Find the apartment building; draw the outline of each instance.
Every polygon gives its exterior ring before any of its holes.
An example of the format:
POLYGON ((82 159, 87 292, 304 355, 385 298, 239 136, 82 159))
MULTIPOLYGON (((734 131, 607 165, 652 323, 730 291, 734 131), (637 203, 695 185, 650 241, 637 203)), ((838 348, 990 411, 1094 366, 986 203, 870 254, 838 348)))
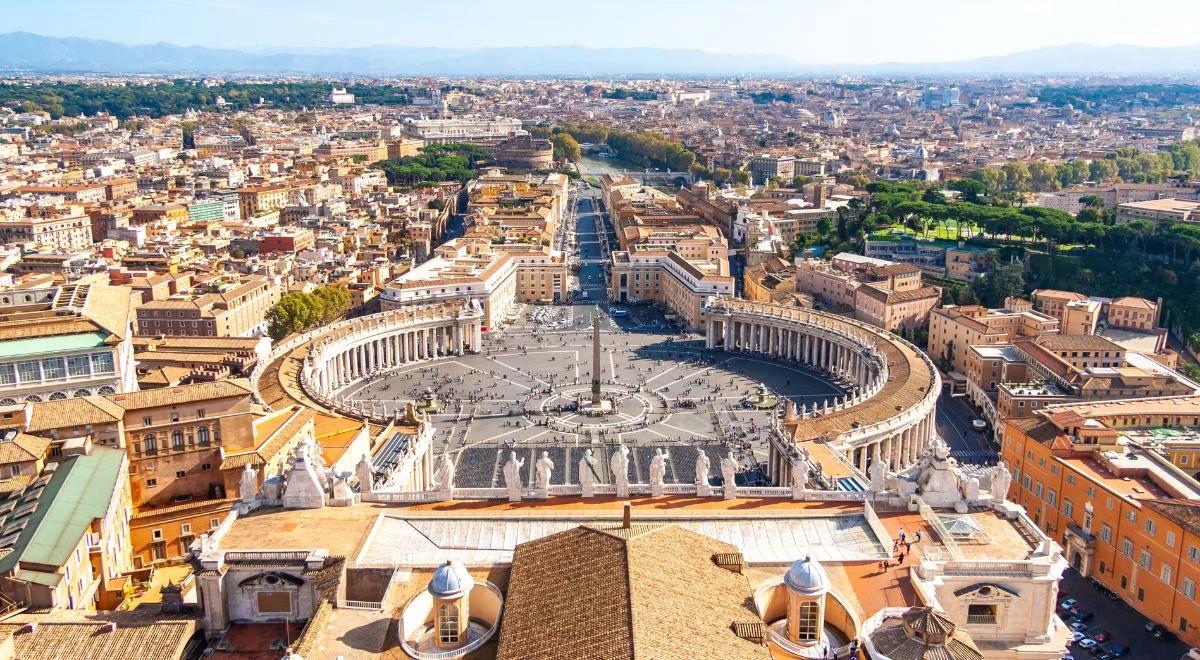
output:
POLYGON ((1059 333, 1060 320, 1033 310, 1030 302, 1009 297, 1004 308, 990 309, 977 305, 960 306, 950 305, 932 310, 929 319, 928 353, 944 370, 963 373, 966 368, 968 351, 970 346, 1007 344, 1017 337, 1027 337, 1059 333))
POLYGON ((1169 628, 1188 644, 1200 644, 1200 604, 1196 597, 1196 586, 1200 579, 1200 541, 1195 516, 1200 505, 1200 486, 1155 446, 1158 436, 1193 434, 1200 421, 1200 397, 1188 396, 1053 406, 1033 416, 1005 423, 1001 452, 1014 476, 1009 498, 1025 507, 1034 521, 1062 545, 1069 562, 1085 576, 1094 577, 1147 617, 1169 628))
POLYGON ((1095 334, 1101 322, 1112 328, 1153 333, 1158 325, 1161 303, 1131 296, 1120 297, 1116 299, 1084 295, 1076 292, 1047 289, 1037 289, 1031 295, 1034 308, 1063 322, 1062 334, 1095 334))
POLYGON ((716 263, 687 260, 675 251, 654 245, 635 244, 630 250, 614 251, 610 258, 610 299, 622 303, 657 303, 663 305, 689 327, 696 328, 701 327, 701 311, 709 298, 715 296, 732 296, 734 292, 734 280, 728 273, 728 261, 723 259, 716 263))
POLYGON ((128 516, 130 498, 127 460, 120 449, 75 443, 66 455, 31 480, 25 487, 6 494, 0 507, 10 512, 0 526, 0 592, 5 604, 18 603, 30 608, 81 609, 113 608, 124 599, 123 588, 129 578, 123 575, 132 568, 128 516))
POLYGON ((465 237, 448 241, 434 251, 434 256, 424 263, 402 274, 387 284, 380 296, 382 310, 387 311, 408 306, 450 301, 477 301, 484 311, 484 325, 490 327, 502 322, 512 310, 517 298, 517 260, 512 254, 494 250, 487 239, 465 237))
POLYGON ((7 215, 0 212, 0 244, 30 246, 35 250, 66 252, 91 249, 92 245, 92 222, 81 206, 69 206, 65 207, 29 207, 29 215, 7 215))
POLYGON ((237 189, 240 217, 244 220, 249 220, 264 214, 282 209, 288 205, 290 190, 284 186, 253 186, 237 189))
POLYGON ((221 284, 217 292, 198 294, 183 294, 145 303, 136 309, 138 334, 189 337, 251 337, 265 334, 267 312, 282 296, 282 288, 267 278, 258 276, 248 276, 243 281, 221 284))
POLYGON ((938 287, 923 284, 921 270, 913 266, 842 253, 829 262, 821 259, 802 259, 795 262, 795 291, 811 295, 822 304, 887 330, 912 329, 925 326, 931 310, 940 303, 941 292, 938 287))

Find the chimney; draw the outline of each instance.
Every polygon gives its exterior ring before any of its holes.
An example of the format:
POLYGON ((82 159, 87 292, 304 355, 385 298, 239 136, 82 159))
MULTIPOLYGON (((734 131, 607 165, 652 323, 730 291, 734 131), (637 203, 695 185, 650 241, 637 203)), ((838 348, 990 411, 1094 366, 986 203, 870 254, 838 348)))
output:
POLYGON ((631 525, 631 502, 625 502, 623 506, 623 512, 622 527, 625 529, 629 529, 631 525))

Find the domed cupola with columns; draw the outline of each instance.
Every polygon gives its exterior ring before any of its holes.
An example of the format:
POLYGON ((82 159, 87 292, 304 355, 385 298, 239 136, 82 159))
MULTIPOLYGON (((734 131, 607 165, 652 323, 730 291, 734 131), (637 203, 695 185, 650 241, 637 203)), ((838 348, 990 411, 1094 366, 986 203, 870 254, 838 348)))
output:
POLYGON ((434 626, 437 633, 435 643, 438 648, 448 650, 458 648, 468 641, 467 629, 469 621, 469 598, 465 598, 474 587, 475 581, 464 566, 459 561, 447 560, 436 569, 427 587, 434 600, 434 626))
POLYGON ((822 642, 826 595, 829 590, 828 578, 822 565, 809 555, 792 564, 784 578, 784 584, 787 590, 787 636, 790 641, 803 645, 814 645, 822 642))

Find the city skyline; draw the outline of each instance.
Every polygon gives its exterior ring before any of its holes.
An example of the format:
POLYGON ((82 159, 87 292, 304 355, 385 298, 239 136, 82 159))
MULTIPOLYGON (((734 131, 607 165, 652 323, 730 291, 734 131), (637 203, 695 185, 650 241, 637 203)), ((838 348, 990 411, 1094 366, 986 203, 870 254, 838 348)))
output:
POLYGON ((1200 19, 1200 5, 1173 0, 1150 2, 1158 11, 1129 12, 1115 1, 1062 0, 1048 7, 1036 1, 957 3, 935 0, 923 12, 894 12, 894 7, 877 0, 842 6, 782 0, 756 0, 737 12, 710 0, 669 0, 648 5, 618 1, 604 5, 616 29, 589 29, 585 26, 603 27, 604 18, 588 14, 592 9, 527 0, 504 3, 456 2, 454 12, 433 11, 417 3, 355 0, 333 7, 308 0, 286 3, 270 0, 242 3, 213 0, 198 3, 129 1, 98 4, 69 0, 8 7, 7 29, 61 37, 99 39, 137 45, 165 42, 179 45, 266 51, 392 46, 457 48, 492 47, 580 46, 587 48, 679 48, 726 54, 772 55, 787 58, 802 66, 945 62, 1006 55, 1020 51, 1068 44, 1154 46, 1186 46, 1198 42, 1184 33, 1163 35, 1159 17, 1169 13, 1180 23, 1200 19), (261 28, 286 15, 278 30, 263 32, 261 28), (888 20, 863 20, 886 14, 888 20))

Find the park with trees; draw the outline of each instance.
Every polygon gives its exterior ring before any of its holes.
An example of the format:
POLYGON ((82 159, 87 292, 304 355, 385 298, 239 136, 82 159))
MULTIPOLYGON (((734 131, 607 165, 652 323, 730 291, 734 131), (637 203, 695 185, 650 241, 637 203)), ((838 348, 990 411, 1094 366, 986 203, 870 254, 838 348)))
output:
POLYGON ((426 145, 418 155, 387 159, 375 163, 370 167, 384 171, 390 185, 417 187, 436 184, 443 181, 457 181, 464 184, 476 175, 476 171, 481 167, 492 162, 492 158, 485 149, 476 146, 456 143, 426 145))

